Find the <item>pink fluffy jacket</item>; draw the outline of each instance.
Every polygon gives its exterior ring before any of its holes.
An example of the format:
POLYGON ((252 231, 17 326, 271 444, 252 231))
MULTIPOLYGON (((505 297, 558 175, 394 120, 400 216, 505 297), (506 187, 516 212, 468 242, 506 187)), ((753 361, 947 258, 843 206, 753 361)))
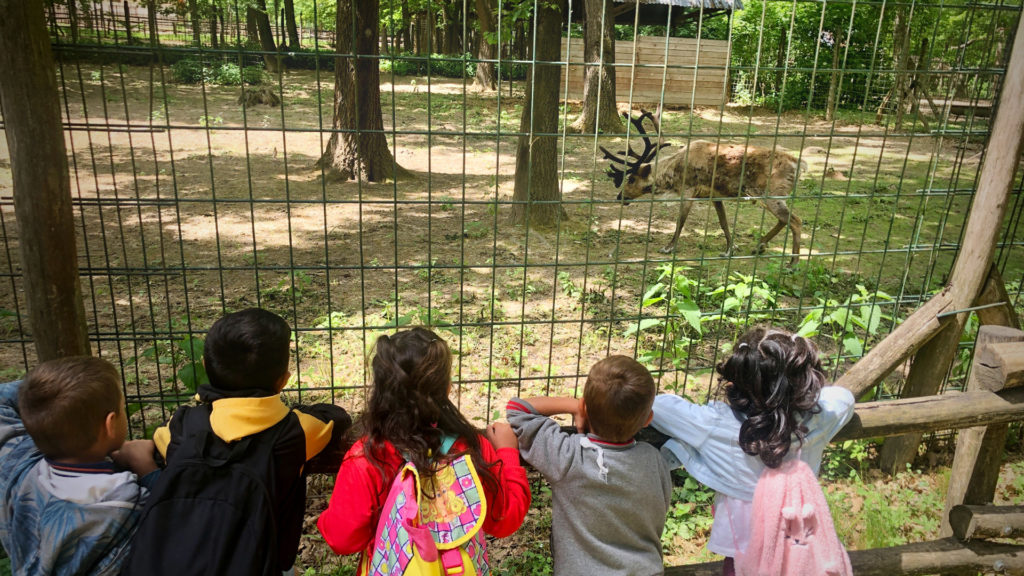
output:
POLYGON ((826 500, 817 479, 807 464, 797 457, 783 463, 778 469, 766 468, 758 481, 753 502, 750 540, 746 551, 735 558, 736 576, 853 576, 848 554, 838 539, 826 500))

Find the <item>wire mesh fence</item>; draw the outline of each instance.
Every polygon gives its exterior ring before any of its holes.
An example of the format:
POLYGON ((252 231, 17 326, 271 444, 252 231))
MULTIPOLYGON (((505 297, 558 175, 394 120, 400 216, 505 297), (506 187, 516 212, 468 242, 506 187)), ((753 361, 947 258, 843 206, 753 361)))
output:
MULTIPOLYGON (((638 357, 655 373, 660 388, 699 397, 714 390, 713 367, 747 325, 772 322, 816 338, 833 375, 841 373, 947 281, 962 238, 1021 3, 757 0, 720 6, 717 2, 608 3, 599 11, 616 41, 635 47, 616 56, 607 39, 599 52, 616 78, 591 97, 573 79, 602 66, 581 51, 586 11, 577 1, 379 2, 378 53, 341 52, 334 41, 363 32, 354 19, 336 30, 336 10, 355 10, 347 3, 299 2, 298 45, 289 45, 288 18, 274 2, 225 0, 165 6, 170 13, 147 12, 146 5, 91 2, 54 3, 49 14, 69 154, 83 291, 93 348, 122 368, 134 436, 147 434, 202 381, 202 343, 206 329, 225 312, 258 305, 283 315, 294 329, 293 378, 285 392, 295 402, 331 400, 359 412, 367 375, 367 355, 377 335, 411 324, 433 325, 451 344, 460 409, 480 424, 495 418, 511 395, 577 394, 591 364, 612 352, 638 357), (756 149, 800 165, 795 184, 765 199, 749 181, 731 197, 697 198, 673 252, 661 253, 677 225, 681 190, 665 190, 622 204, 601 151, 643 146, 636 124, 616 119, 617 131, 574 126, 613 85, 612 112, 656 111, 645 135, 671 145, 653 160, 655 172, 678 151, 701 140, 740 147, 746 171, 756 149), (370 61, 380 71, 381 129, 338 127, 334 70, 370 61), (342 181, 323 160, 333 135, 383 134, 390 164, 406 174, 374 182, 361 169, 342 181), (777 219, 764 205, 780 199, 802 222, 798 263, 791 264, 792 228, 763 243, 777 219), (553 11, 561 19, 559 56, 546 59, 538 30, 553 11), (540 167, 554 175, 555 198, 516 194, 517 176, 533 192, 540 167), (523 141, 554 140, 553 154, 535 154, 516 167, 523 141), (556 90, 541 94, 540 73, 553 66, 564 70, 556 90), (550 225, 524 225, 518 214, 549 209, 556 215, 550 225), (261 9, 272 36, 266 44, 249 23, 261 9), (539 128, 539 104, 557 112, 557 129, 539 128)), ((6 379, 15 379, 35 363, 27 317, 6 147, 0 151, 0 355, 6 379)), ((1018 173, 994 258, 1015 307, 1024 308, 1024 182, 1018 173)), ((948 383, 957 387, 965 376, 977 323, 972 317, 948 383)), ((898 395, 902 380, 899 371, 878 388, 878 396, 898 395)), ((359 85, 356 100, 370 96, 375 87, 359 85)))

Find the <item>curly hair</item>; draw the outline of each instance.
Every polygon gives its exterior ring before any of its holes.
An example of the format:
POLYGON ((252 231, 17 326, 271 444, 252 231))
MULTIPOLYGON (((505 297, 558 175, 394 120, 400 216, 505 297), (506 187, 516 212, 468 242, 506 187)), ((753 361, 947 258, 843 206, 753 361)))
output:
POLYGON ((725 384, 725 393, 731 408, 747 417, 740 428, 739 444, 745 453, 759 457, 766 466, 777 469, 789 452, 794 438, 802 445, 807 429, 803 422, 806 415, 819 412, 818 399, 825 380, 816 346, 810 340, 785 331, 760 327, 748 332, 738 340, 731 356, 716 366, 716 370, 725 384))
POLYGON ((430 478, 434 471, 434 457, 439 453, 443 432, 463 439, 469 448, 465 451, 448 455, 469 454, 483 481, 496 491, 499 487, 489 465, 483 458, 480 445, 480 431, 467 420, 449 398, 451 383, 451 354, 445 341, 427 328, 417 327, 390 335, 380 336, 375 345, 375 353, 371 363, 373 376, 372 389, 362 422, 367 437, 365 453, 369 461, 382 472, 386 443, 390 444, 407 459, 414 463, 422 478, 430 478))

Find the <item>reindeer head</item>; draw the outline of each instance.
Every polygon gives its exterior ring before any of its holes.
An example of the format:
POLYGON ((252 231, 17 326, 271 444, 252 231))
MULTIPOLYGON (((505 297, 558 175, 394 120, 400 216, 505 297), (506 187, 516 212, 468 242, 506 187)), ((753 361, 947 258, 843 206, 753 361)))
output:
POLYGON ((612 160, 609 169, 606 173, 621 190, 617 197, 624 205, 628 205, 629 201, 652 191, 654 180, 653 168, 650 163, 661 149, 671 145, 667 143, 653 144, 643 125, 644 119, 649 119, 654 127, 655 133, 659 131, 658 123, 651 112, 641 109, 642 114, 636 118, 631 117, 626 113, 622 113, 634 126, 644 142, 644 148, 642 152, 638 152, 630 145, 628 151, 620 151, 617 156, 602 146, 600 147, 605 159, 612 160))

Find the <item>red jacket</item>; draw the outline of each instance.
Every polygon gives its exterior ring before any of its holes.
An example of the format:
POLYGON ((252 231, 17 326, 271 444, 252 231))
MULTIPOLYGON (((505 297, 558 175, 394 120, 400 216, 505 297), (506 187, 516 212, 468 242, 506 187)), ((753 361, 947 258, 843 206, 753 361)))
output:
MULTIPOLYGON (((387 444, 384 466, 387 472, 386 479, 364 455, 364 443, 366 439, 362 437, 347 453, 340 468, 328 507, 318 519, 317 526, 327 543, 337 554, 344 555, 367 551, 376 532, 378 518, 392 480, 405 461, 391 444, 387 444)), ((488 504, 487 517, 483 526, 484 532, 495 537, 506 537, 515 532, 522 523, 530 505, 531 497, 525 470, 520 464, 519 451, 514 448, 495 449, 485 437, 480 436, 481 454, 487 463, 497 463, 489 469, 501 486, 497 494, 492 493, 487 484, 483 483, 488 504)), ((452 452, 459 452, 466 449, 466 442, 460 438, 452 447, 452 452)))

